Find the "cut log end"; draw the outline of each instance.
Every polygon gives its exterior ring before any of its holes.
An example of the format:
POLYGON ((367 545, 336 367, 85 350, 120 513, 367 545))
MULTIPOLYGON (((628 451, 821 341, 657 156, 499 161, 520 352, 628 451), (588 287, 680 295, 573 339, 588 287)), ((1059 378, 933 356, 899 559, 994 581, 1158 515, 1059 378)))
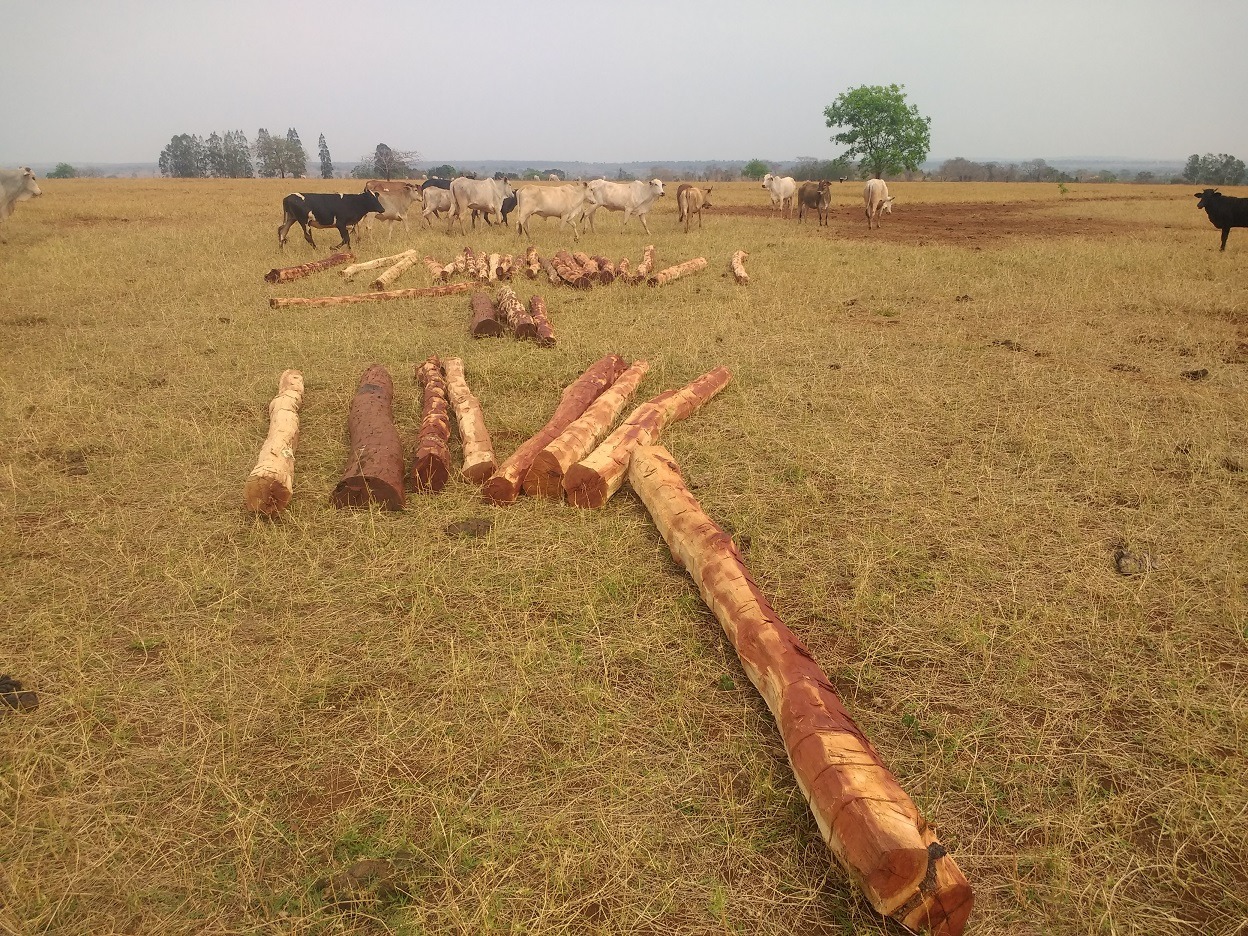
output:
POLYGON ((341 480, 331 495, 331 505, 341 508, 349 507, 354 508, 368 507, 373 502, 391 510, 402 510, 405 503, 404 492, 380 478, 357 475, 341 480))
POLYGON ((485 500, 496 505, 508 505, 514 503, 517 499, 519 491, 519 486, 509 478, 496 474, 484 483, 482 487, 482 495, 485 500))
POLYGON ((583 508, 597 508, 603 506, 611 495, 606 480, 596 472, 577 463, 569 468, 562 481, 562 486, 570 504, 583 508))
POLYGON ((254 476, 245 481, 244 502, 247 510, 270 517, 274 516, 287 508, 292 500, 292 492, 276 477, 254 476))
POLYGON ((425 455, 418 458, 413 467, 412 475, 413 485, 417 490, 439 492, 444 488, 449 478, 449 469, 446 461, 434 455, 425 455))
POLYGON ((544 450, 536 456, 523 481, 522 486, 524 494, 554 500, 561 500, 563 496, 563 472, 557 458, 550 452, 544 450))

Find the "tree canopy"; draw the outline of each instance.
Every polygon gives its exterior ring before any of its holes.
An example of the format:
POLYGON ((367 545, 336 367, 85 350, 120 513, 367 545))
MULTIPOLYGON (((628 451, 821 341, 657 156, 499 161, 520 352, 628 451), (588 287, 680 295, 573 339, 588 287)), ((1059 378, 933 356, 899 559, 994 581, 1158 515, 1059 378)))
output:
POLYGON ((745 178, 749 179, 760 180, 771 171, 768 163, 760 159, 752 159, 741 169, 741 175, 745 178))
POLYGON ((903 171, 916 171, 930 151, 930 119, 920 115, 916 106, 907 104, 903 86, 894 84, 887 86, 860 86, 842 93, 824 111, 826 125, 831 128, 845 128, 830 139, 846 147, 844 159, 858 159, 863 172, 878 177, 903 171))
POLYGON ((1238 185, 1248 182, 1248 171, 1243 161, 1229 154, 1215 155, 1208 153, 1203 156, 1192 154, 1187 161, 1183 174, 1183 180, 1191 184, 1222 185, 1238 185))
POLYGON ((331 155, 323 133, 319 135, 318 146, 318 151, 320 163, 320 172, 321 178, 326 179, 332 178, 334 170, 331 155))
POLYGON ((63 162, 59 162, 52 171, 47 173, 46 178, 65 179, 78 177, 78 170, 70 164, 63 162))

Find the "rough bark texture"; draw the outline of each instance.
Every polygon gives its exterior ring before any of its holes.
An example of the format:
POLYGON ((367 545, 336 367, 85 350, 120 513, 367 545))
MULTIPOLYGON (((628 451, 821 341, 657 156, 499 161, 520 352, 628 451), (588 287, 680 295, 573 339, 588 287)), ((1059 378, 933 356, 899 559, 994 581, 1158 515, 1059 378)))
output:
POLYGON ((450 431, 446 382, 443 376, 441 361, 434 355, 417 368, 416 374, 423 387, 422 420, 412 464, 411 477, 415 490, 438 492, 445 486, 450 472, 450 457, 448 445, 450 431))
POLYGON ((666 391, 640 406, 589 455, 567 469, 564 476, 563 486, 569 502, 580 507, 600 507, 621 487, 625 479, 630 457, 638 447, 655 443, 665 426, 685 418, 723 389, 731 379, 731 372, 721 365, 679 389, 666 391))
POLYGON ((633 395, 649 368, 647 361, 636 361, 632 365, 556 438, 537 454, 524 477, 523 488, 525 494, 559 500, 563 495, 562 481, 566 471, 591 452, 599 440, 604 436, 623 407, 633 395))
POLYGON ((478 281, 483 284, 487 284, 490 278, 489 273, 489 256, 484 253, 476 255, 475 261, 475 275, 478 281))
POLYGON ((737 283, 741 285, 749 285, 749 276, 744 267, 744 261, 749 257, 748 253, 743 250, 739 250, 733 253, 731 260, 731 269, 737 283))
POLYGON ((627 257, 623 257, 619 262, 616 268, 616 276, 626 282, 631 282, 630 269, 630 262, 627 257))
POLYGON ((587 288, 591 285, 589 278, 581 267, 567 251, 561 250, 555 254, 553 261, 554 267, 563 281, 574 288, 587 288))
POLYGON ((520 484, 534 457, 586 410, 589 405, 605 390, 609 387, 626 368, 625 362, 617 355, 612 354, 604 357, 593 364, 563 391, 560 402, 553 416, 543 429, 525 442, 503 463, 482 488, 486 499, 496 504, 509 504, 514 502, 520 490, 520 484))
POLYGON ((272 269, 263 277, 268 283, 283 283, 298 279, 345 263, 349 263, 355 259, 354 253, 343 251, 331 255, 321 260, 310 262, 292 267, 272 269))
POLYGON ((596 261, 585 253, 578 250, 572 254, 574 260, 581 268, 586 277, 588 277, 590 285, 599 280, 599 268, 596 261))
POLYGON ((415 250, 408 250, 396 255, 385 257, 350 265, 339 271, 343 277, 349 279, 357 273, 376 269, 394 264, 406 256, 415 254, 415 250))
POLYGON ((605 285, 613 282, 616 274, 614 264, 607 258, 600 256, 595 256, 594 259, 598 267, 598 273, 600 282, 605 285))
POLYGON ((530 245, 526 250, 524 263, 525 267, 525 272, 529 279, 536 279, 542 270, 542 266, 535 246, 530 245))
POLYGON ((937 936, 960 936, 973 906, 973 892, 959 868, 844 707, 829 680, 802 642, 785 626, 752 579, 730 537, 708 517, 680 479, 680 471, 665 448, 658 446, 639 448, 632 456, 628 479, 645 504, 677 563, 688 571, 737 652, 746 673, 765 700, 776 721, 798 783, 834 856, 878 912, 915 931, 927 931, 937 936))
POLYGON ((705 258, 699 257, 684 262, 675 266, 667 268, 648 278, 648 285, 652 287, 660 286, 682 277, 705 269, 709 263, 705 258))
POLYGON ((487 291, 477 289, 470 295, 470 303, 472 312, 470 326, 471 333, 474 338, 491 337, 501 337, 505 332, 502 324, 497 318, 494 306, 487 291))
POLYGON ((467 283, 453 283, 433 287, 401 289, 346 296, 306 298, 292 297, 286 298, 270 297, 270 307, 274 309, 293 307, 313 307, 355 304, 400 299, 438 297, 451 295, 467 292, 472 286, 467 283))
POLYGON ((557 343, 553 327, 548 319, 545 302, 540 296, 535 295, 530 298, 529 309, 535 328, 535 340, 540 347, 552 347, 557 343))
POLYGON ((537 337, 535 324, 533 319, 511 288, 506 285, 498 288, 496 299, 496 316, 505 319, 516 339, 533 339, 537 337))
POLYGON ((277 514, 288 506, 293 494, 294 456, 299 436, 299 415, 304 389, 303 379, 300 371, 289 369, 281 373, 277 395, 269 404, 269 429, 256 463, 245 483, 244 502, 248 510, 270 516, 277 514))
POLYGON ((463 465, 461 473, 465 480, 478 485, 486 481, 496 471, 496 462, 491 439, 486 428, 480 403, 467 384, 462 359, 449 357, 444 363, 448 396, 455 413, 463 454, 463 465))
POLYGON ((511 281, 514 267, 514 259, 512 254, 503 254, 501 257, 498 272, 499 279, 505 281, 511 281))
POLYGON ((350 405, 348 421, 351 451, 341 479, 331 496, 331 503, 337 507, 360 507, 376 502, 390 509, 402 509, 405 503, 403 451, 392 413, 393 385, 389 373, 383 366, 375 365, 364 372, 350 405))
POLYGON ((423 262, 426 266, 434 283, 440 283, 447 282, 450 277, 450 272, 453 272, 453 263, 445 266, 442 263, 431 256, 427 256, 423 258, 423 262))
POLYGON ((540 257, 539 261, 542 268, 547 275, 550 284, 556 286, 561 285, 563 281, 554 265, 552 258, 546 257, 540 257))
POLYGON ((656 254, 654 245, 648 245, 644 248, 643 255, 643 260, 638 266, 632 279, 634 284, 644 281, 654 268, 656 254))
POLYGON ((371 289, 380 291, 388 289, 395 281, 418 262, 418 256, 415 251, 411 251, 396 263, 379 275, 370 285, 371 289))
POLYGON ((496 282, 500 279, 499 272, 501 264, 501 255, 497 253, 492 253, 488 255, 487 266, 487 278, 489 282, 496 282))

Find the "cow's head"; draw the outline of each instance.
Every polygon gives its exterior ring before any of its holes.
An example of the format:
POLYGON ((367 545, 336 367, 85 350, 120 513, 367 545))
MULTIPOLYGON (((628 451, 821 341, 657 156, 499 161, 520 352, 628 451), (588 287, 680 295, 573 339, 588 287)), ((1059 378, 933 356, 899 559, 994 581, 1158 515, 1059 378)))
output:
POLYGON ((661 180, 654 178, 649 183, 652 193, 656 196, 665 196, 664 184, 661 180))
POLYGON ((509 197, 514 195, 514 190, 510 183, 508 178, 504 175, 501 180, 502 184, 503 198, 509 197))
POLYGON ((761 188, 768 189, 773 178, 772 174, 768 173, 763 177, 761 188))
POLYGON ((1212 188, 1206 188, 1203 192, 1194 194, 1198 200, 1197 209, 1204 209, 1216 199, 1222 197, 1221 193, 1212 188))
POLYGON ((709 199, 712 188, 708 187, 703 194, 703 208, 709 208, 713 207, 709 199))
POLYGON ((384 212, 385 210, 380 201, 378 193, 366 186, 363 193, 365 197, 365 205, 369 212, 384 212))
POLYGON ((28 167, 23 167, 23 186, 22 191, 25 196, 30 197, 37 197, 43 194, 37 183, 32 169, 28 167))
POLYGON ((883 212, 887 212, 891 215, 892 211, 891 211, 894 200, 894 196, 888 196, 883 202, 880 210, 883 212))

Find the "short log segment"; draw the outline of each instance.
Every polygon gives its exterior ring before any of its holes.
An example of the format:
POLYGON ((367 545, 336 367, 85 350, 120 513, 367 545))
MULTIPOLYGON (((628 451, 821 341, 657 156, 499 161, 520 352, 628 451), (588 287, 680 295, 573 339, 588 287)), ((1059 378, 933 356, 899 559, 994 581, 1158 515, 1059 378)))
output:
POLYGON ((498 288, 496 300, 496 314, 498 318, 505 320, 512 331, 516 339, 533 339, 537 337, 535 324, 533 318, 527 311, 512 289, 506 285, 498 288))
POLYGON ((449 358, 444 362, 448 397, 454 411, 463 453, 463 463, 461 474, 469 483, 481 484, 491 477, 497 468, 491 439, 486 427, 481 406, 476 396, 472 394, 466 381, 462 358, 449 358))
POLYGON ((411 251, 405 256, 378 276, 370 285, 371 290, 387 290, 394 282, 418 262, 418 256, 415 251, 411 251))
POLYGON ((434 355, 417 368, 416 375, 423 387, 422 419, 411 469, 411 479, 416 490, 437 492, 443 489, 450 474, 450 457, 448 445, 450 432, 446 381, 443 376, 441 361, 434 355))
POLYGON ((708 265, 706 258, 699 257, 684 262, 675 266, 667 268, 649 277, 647 281, 649 286, 654 287, 660 286, 680 278, 705 269, 708 265))
POLYGON ((494 475, 483 485, 483 495, 487 500, 500 505, 513 503, 519 494, 521 482, 537 454, 564 431, 572 422, 582 415, 592 402, 615 381, 626 368, 625 362, 617 355, 612 354, 599 359, 564 389, 557 409, 544 428, 525 442, 507 459, 498 468, 494 475))
POLYGON ((529 279, 536 279, 542 270, 542 266, 535 246, 530 245, 526 250, 524 264, 525 268, 525 272, 529 279))
POLYGON ((471 315, 470 330, 473 338, 494 337, 501 337, 504 333, 504 329, 496 314, 495 308, 487 291, 477 289, 470 296, 471 315))
POLYGON ((466 273, 475 276, 476 264, 475 255, 470 247, 465 246, 461 251, 454 261, 456 272, 462 274, 466 273))
POLYGON ((614 264, 607 258, 600 256, 595 256, 594 259, 598 267, 598 273, 600 282, 605 285, 609 284, 613 282, 616 274, 614 264))
POLYGON ((490 274, 489 255, 482 253, 475 256, 475 275, 478 281, 483 284, 487 284, 490 280, 490 274))
POLYGON ((648 245, 644 248, 643 255, 643 259, 637 268, 635 273, 632 278, 632 283, 637 284, 643 281, 649 276, 655 265, 656 254, 654 245, 648 245))
POLYGON ((339 271, 343 277, 349 279, 357 273, 376 269, 394 264, 406 256, 415 254, 415 250, 408 250, 396 255, 384 257, 350 265, 339 271))
POLYGON ((960 936, 973 906, 973 892, 962 872, 846 710, 827 677, 802 642, 784 624, 754 582, 730 537, 706 515, 681 479, 678 467, 664 447, 641 447, 632 455, 628 480, 646 506, 675 560, 688 571, 740 658, 743 667, 774 715, 800 789, 808 800, 822 834, 832 852, 877 911, 913 931, 927 931, 936 936, 960 936))
POLYGON ((489 282, 497 282, 500 278, 500 270, 502 259, 500 254, 496 253, 492 253, 488 255, 487 266, 487 278, 489 282))
POLYGON ((431 256, 427 256, 423 258, 423 262, 426 266, 434 283, 440 283, 447 282, 449 279, 454 267, 453 263, 445 266, 431 256))
POLYGON ((405 503, 403 449, 392 417, 393 384, 389 373, 384 366, 374 365, 364 372, 351 402, 348 420, 351 450, 342 478, 331 495, 331 503, 337 507, 363 507, 375 502, 389 509, 402 509, 405 503))
POLYGON ((666 426, 685 418, 722 390, 731 381, 731 371, 721 366, 699 377, 684 387, 662 393, 636 408, 593 452, 565 470, 563 485, 568 501, 578 507, 601 507, 622 485, 626 477, 630 457, 637 448, 655 443, 666 426))
POLYGON ((535 457, 523 480, 523 489, 526 494, 558 500, 563 496, 562 481, 567 470, 589 454, 606 433, 626 403, 631 399, 649 368, 647 361, 636 361, 590 405, 588 409, 535 457))
POLYGON ((244 503, 247 510, 272 517, 288 506, 293 495, 294 456, 299 436, 299 413, 304 391, 303 377, 298 370, 288 369, 280 375, 278 393, 269 404, 269 429, 256 463, 245 482, 244 503))
POLYGON ((564 282, 555 267, 552 259, 548 257, 541 257, 539 260, 541 267, 546 274, 551 285, 556 286, 560 285, 564 282))
POLYGON ((576 288, 587 288, 591 285, 589 278, 581 267, 567 251, 561 250, 554 255, 553 264, 560 278, 567 284, 576 288))
POLYGON ((599 267, 597 261, 583 252, 577 251, 572 254, 574 261, 579 265, 592 286, 594 282, 600 281, 599 272, 599 267))
POLYGON ((616 268, 616 273, 617 277, 626 282, 631 282, 630 269, 630 262, 627 257, 623 257, 619 262, 616 268))
POLYGON ((535 340, 540 347, 553 347, 556 343, 555 333, 547 315, 545 302, 540 296, 534 295, 529 302, 529 310, 535 325, 535 340))
POLYGON ((514 259, 512 254, 502 254, 498 270, 499 279, 509 281, 512 279, 514 266, 514 259))
POLYGON ((748 257, 748 253, 742 250, 738 250, 732 254, 730 265, 732 272, 737 283, 741 285, 749 285, 749 276, 744 267, 744 262, 748 257))
POLYGON ((440 297, 467 292, 472 286, 467 283, 452 283, 433 287, 392 290, 345 296, 305 298, 295 297, 270 297, 270 308, 277 309, 296 307, 314 307, 355 304, 400 299, 440 297))
POLYGON ((264 280, 270 283, 282 283, 299 279, 335 266, 354 261, 355 257, 352 253, 344 251, 332 254, 324 259, 286 268, 274 268, 264 275, 264 280))

